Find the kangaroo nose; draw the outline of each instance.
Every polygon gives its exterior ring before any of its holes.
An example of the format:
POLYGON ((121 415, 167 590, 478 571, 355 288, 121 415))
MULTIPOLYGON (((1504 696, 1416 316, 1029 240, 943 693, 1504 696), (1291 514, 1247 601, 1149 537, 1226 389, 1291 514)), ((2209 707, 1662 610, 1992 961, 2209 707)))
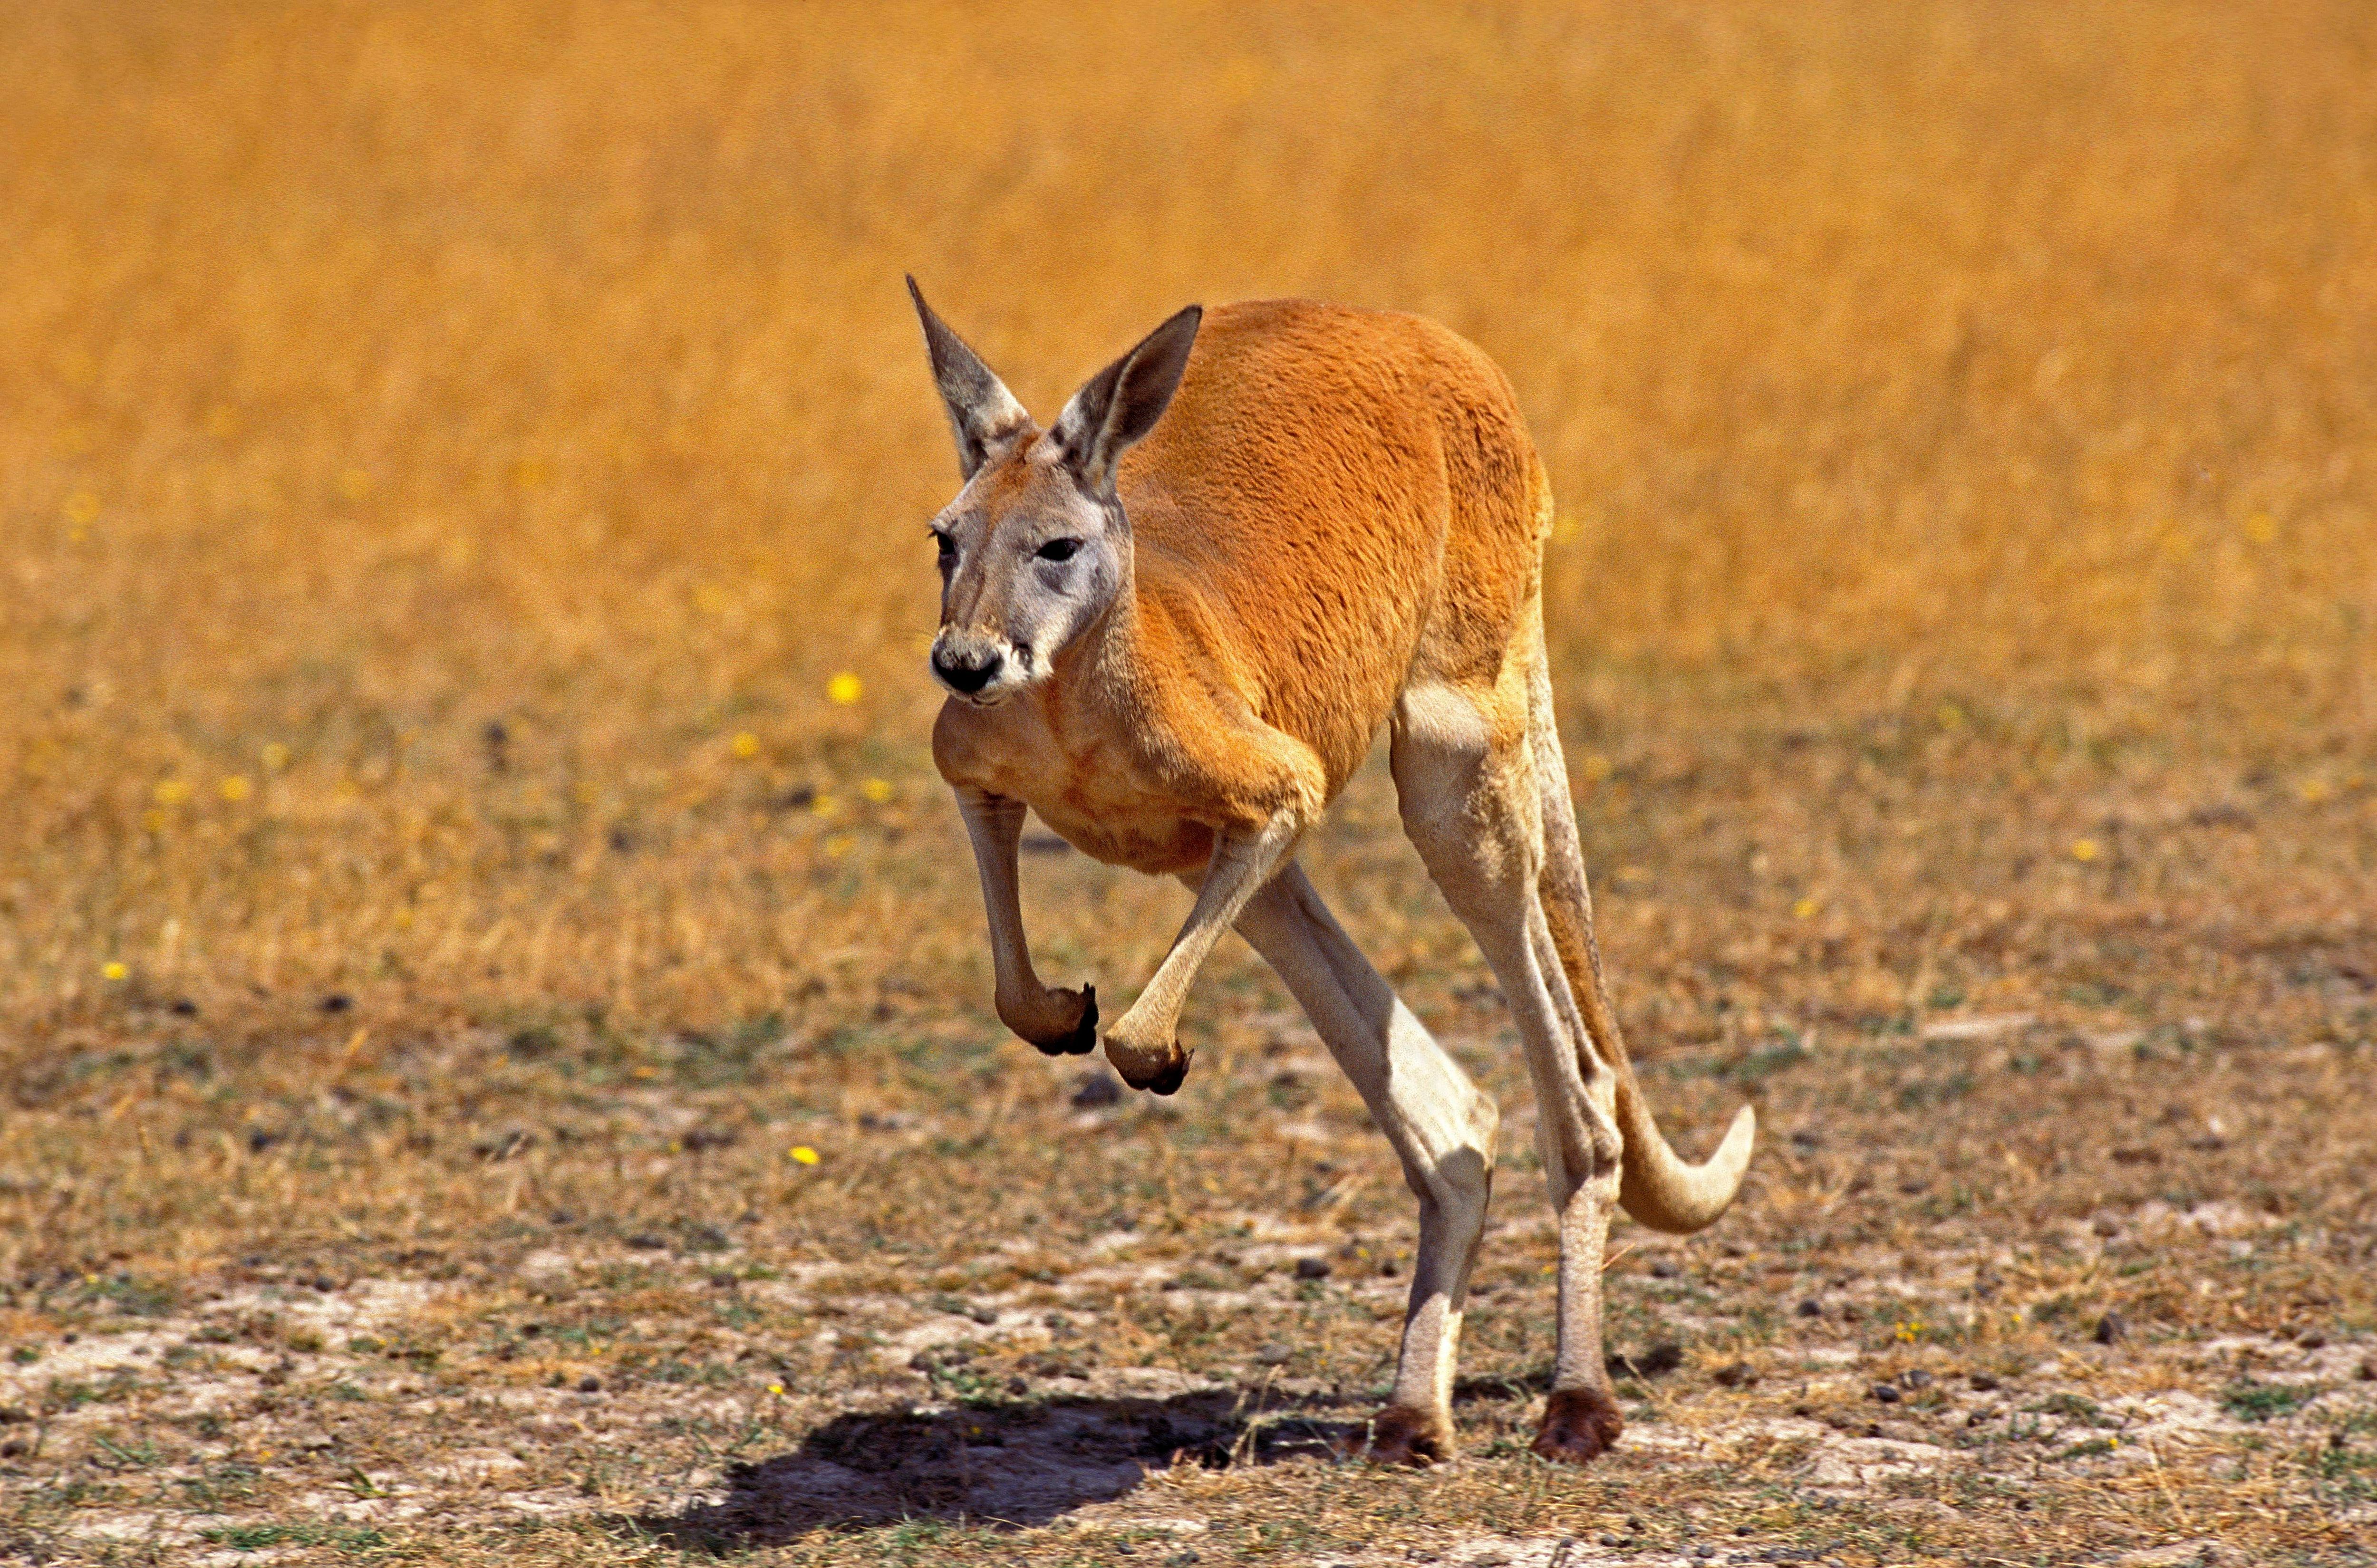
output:
POLYGON ((997 675, 1003 662, 1002 655, 993 650, 968 657, 941 650, 935 653, 933 661, 937 675, 958 693, 970 695, 980 691, 997 675))

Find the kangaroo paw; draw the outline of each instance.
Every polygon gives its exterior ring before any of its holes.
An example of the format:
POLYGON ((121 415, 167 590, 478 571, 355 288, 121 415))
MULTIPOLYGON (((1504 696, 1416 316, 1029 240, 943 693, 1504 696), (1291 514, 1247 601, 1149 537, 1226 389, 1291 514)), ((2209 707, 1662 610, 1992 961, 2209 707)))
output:
POLYGON ((1079 1055, 1090 1052, 1096 1046, 1099 1017, 1094 989, 1093 985, 1081 988, 1082 1011, 1080 1022, 1070 1031, 1052 1039, 1033 1039, 1029 1041, 1045 1055, 1079 1055))

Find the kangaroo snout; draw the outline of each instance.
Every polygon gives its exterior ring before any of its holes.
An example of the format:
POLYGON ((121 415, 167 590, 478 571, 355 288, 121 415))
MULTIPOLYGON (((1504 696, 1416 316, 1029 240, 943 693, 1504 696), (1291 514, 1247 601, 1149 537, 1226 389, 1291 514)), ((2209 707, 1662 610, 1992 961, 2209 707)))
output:
POLYGON ((956 694, 970 696, 978 694, 998 678, 1007 661, 1005 652, 987 637, 945 635, 936 642, 930 659, 935 676, 956 694))

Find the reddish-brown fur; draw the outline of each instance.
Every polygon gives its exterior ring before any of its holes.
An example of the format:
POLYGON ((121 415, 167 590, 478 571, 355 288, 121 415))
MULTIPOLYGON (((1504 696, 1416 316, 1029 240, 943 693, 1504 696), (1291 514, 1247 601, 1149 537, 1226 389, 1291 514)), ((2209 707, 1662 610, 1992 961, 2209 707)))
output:
POLYGON ((1097 1019, 1092 992, 1047 990, 1033 972, 1017 896, 1013 852, 1024 804, 1091 856, 1196 884, 1198 905, 1148 988, 1105 1032, 1107 1057, 1132 1086, 1173 1093, 1189 1064, 1175 1031, 1187 988, 1221 931, 1235 923, 1290 987, 1390 1134, 1422 1207, 1422 1241, 1393 1399, 1373 1428, 1372 1454, 1422 1463, 1451 1452, 1451 1353, 1490 1185, 1497 1112, 1353 947, 1293 862, 1294 848, 1393 719, 1392 759, 1406 830, 1510 995, 1539 1099, 1538 1137, 1561 1227, 1560 1335, 1539 1454, 1578 1463, 1603 1453, 1621 1430, 1601 1360, 1599 1277, 1609 1207, 1619 1199, 1643 1223, 1686 1232, 1711 1222, 1738 1192, 1756 1120, 1745 1108, 1711 1161, 1686 1167, 1666 1145, 1633 1082, 1593 947, 1590 906, 1545 665, 1538 577, 1549 490, 1506 379, 1473 345, 1424 319, 1291 301, 1181 312, 1083 389, 1047 438, 917 298, 970 483, 944 525, 949 702, 935 731, 935 757, 966 813, 991 918, 1002 1019, 1045 1050, 1078 1050, 1097 1019), (1017 642, 1000 623, 1004 593, 1034 588, 1023 558, 1069 561, 1083 541, 1046 532, 1080 517, 1111 473, 1118 506, 1093 513, 1110 587, 1065 636, 1017 642), (1009 661, 1026 673, 1003 699, 966 700, 1009 661), (1115 466, 1105 438, 1119 416, 1139 439, 1115 466))
MULTIPOLYGON (((1532 601, 1547 512, 1540 469, 1505 377, 1476 348, 1423 318, 1299 302, 1260 302, 1207 312, 1178 390, 1156 429, 1122 459, 1117 488, 1131 525, 1134 578, 1100 625, 1068 647, 1027 700, 987 710, 950 703, 935 731, 935 756, 945 778, 1030 802, 1049 826, 1093 857, 1153 873, 1192 872, 1204 865, 1215 828, 1258 826, 1290 802, 1316 815, 1358 766, 1401 692, 1417 679, 1491 687, 1532 601)), ((1003 457, 991 505, 1028 505, 1034 487, 1066 482, 1017 445, 1003 457)))

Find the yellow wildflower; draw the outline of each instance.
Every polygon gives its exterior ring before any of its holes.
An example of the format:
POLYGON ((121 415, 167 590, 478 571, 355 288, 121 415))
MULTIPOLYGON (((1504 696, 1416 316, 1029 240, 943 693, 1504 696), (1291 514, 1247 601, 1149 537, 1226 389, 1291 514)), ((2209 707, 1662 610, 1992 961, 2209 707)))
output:
POLYGON ((80 489, 70 493, 64 502, 63 511, 67 521, 78 528, 86 527, 97 519, 102 510, 102 505, 96 494, 88 489, 80 489))
POLYGON ((1818 900, 1811 897, 1802 897, 1793 905, 1792 913, 1796 918, 1803 920, 1811 918, 1818 912, 1820 906, 1818 900))
POLYGON ((860 792, 868 802, 878 804, 888 802, 892 797, 894 792, 893 786, 887 780, 878 778, 868 778, 860 785, 860 792))
POLYGON ((128 967, 120 960, 110 960, 103 965, 102 971, 103 978, 110 981, 122 981, 128 978, 128 967))
POLYGON ((2092 837, 2084 837, 2075 840, 2071 847, 2071 854, 2075 860, 2084 862, 2092 861, 2099 857, 2102 851, 2099 843, 2092 837))
POLYGON ((152 797, 160 806, 174 806, 187 800, 190 794, 190 788, 186 781, 177 778, 169 778, 159 782, 153 787, 152 797))
POLYGON ((276 772, 285 769, 289 765, 292 754, 290 746, 279 742, 266 743, 260 750, 259 756, 261 763, 267 770, 276 772))
POLYGON ((819 1162, 820 1157, 813 1147, 804 1145, 798 1145, 789 1148, 787 1157, 795 1162, 806 1166, 815 1166, 819 1162))
POLYGON ((857 674, 845 671, 834 674, 828 683, 827 693, 829 701, 837 706, 853 706, 858 702, 863 693, 863 685, 857 674))
POLYGON ((735 734, 731 741, 731 751, 736 758, 747 760, 757 756, 760 749, 760 742, 754 732, 745 731, 735 734))
POLYGON ((252 784, 246 777, 240 775, 224 777, 219 783, 219 792, 224 801, 234 803, 247 800, 252 792, 252 784))

